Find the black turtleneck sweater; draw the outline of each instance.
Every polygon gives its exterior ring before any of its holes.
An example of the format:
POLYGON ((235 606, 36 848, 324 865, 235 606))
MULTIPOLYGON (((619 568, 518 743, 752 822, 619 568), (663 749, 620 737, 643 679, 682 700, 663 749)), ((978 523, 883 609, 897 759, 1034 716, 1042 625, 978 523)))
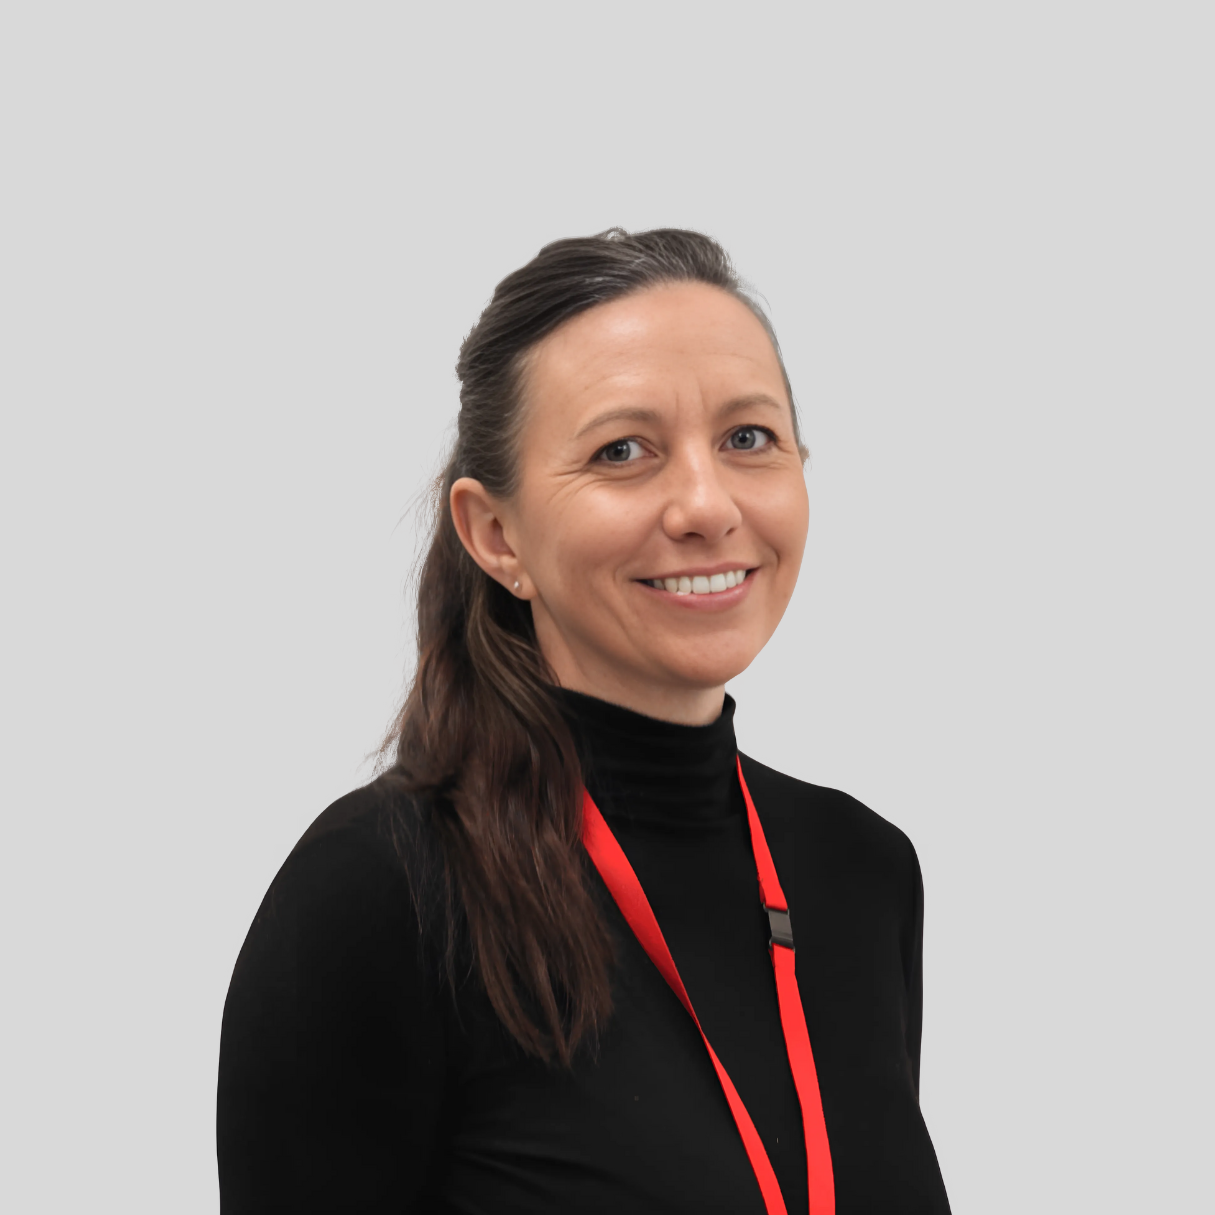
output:
MULTIPOLYGON (((511 1044, 471 982, 453 995, 425 946, 393 828, 411 809, 383 778, 335 803, 317 819, 277 874, 240 953, 224 1012, 218 1090, 218 1155, 223 1215, 390 1212, 763 1214, 763 1201, 726 1101, 694 1025, 603 892, 618 951, 613 1014, 594 1055, 584 1052, 569 1071, 528 1058, 511 1044)), ((845 794, 792 780, 743 756, 742 765, 789 904, 796 940, 796 965, 830 1142, 839 1215, 948 1212, 945 1190, 918 1103, 921 998, 922 887, 916 854, 904 834, 845 794)), ((786 1056, 742 796, 735 771, 734 702, 708 727, 666 724, 576 693, 562 693, 575 731, 589 789, 628 857, 651 904, 699 1017, 763 1138, 791 1215, 807 1210, 806 1164, 799 1106, 786 1056)))

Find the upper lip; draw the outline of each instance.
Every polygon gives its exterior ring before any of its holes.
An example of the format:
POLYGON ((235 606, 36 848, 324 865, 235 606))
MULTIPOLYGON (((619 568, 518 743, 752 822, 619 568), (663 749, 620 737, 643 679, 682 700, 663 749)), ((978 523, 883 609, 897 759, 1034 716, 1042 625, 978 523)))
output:
POLYGON ((649 575, 639 580, 644 581, 686 577, 691 578, 699 576, 711 577, 716 574, 720 574, 741 569, 748 572, 754 567, 747 562, 737 561, 732 563, 724 562, 711 566, 692 568, 659 574, 649 575))

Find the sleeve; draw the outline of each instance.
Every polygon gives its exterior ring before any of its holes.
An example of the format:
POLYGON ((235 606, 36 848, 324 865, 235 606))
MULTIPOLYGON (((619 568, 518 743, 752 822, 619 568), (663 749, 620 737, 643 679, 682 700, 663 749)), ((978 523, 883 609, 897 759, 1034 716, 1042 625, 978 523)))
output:
POLYGON ((436 988, 422 965, 417 924, 405 871, 394 855, 358 834, 336 830, 301 845, 280 871, 253 923, 237 963, 226 1002, 222 1026, 217 1109, 217 1146, 222 1215, 409 1212, 420 1208, 439 1135, 445 1084, 444 1031, 436 988))
POLYGON ((913 1086, 917 1096, 919 1092, 923 1001, 923 962, 924 890, 920 865, 913 845, 907 839, 906 844, 909 857, 907 886, 909 890, 904 921, 902 948, 906 997, 905 1035, 907 1055, 910 1064, 913 1086))

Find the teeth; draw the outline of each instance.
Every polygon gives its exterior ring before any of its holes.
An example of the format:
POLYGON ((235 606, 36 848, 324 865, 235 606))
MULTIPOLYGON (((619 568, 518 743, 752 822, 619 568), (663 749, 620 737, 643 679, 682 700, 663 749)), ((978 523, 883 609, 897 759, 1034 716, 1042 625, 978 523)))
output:
POLYGON ((656 589, 678 594, 706 594, 719 593, 742 584, 745 580, 747 572, 744 568, 710 576, 685 577, 647 580, 648 584, 656 589))

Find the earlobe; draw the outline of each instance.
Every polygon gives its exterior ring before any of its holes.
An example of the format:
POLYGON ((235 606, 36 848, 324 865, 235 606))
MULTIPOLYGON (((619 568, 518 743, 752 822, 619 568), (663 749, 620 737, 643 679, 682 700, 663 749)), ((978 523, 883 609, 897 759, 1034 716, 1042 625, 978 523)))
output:
POLYGON ((466 550, 479 567, 491 577, 518 593, 520 588, 518 558, 507 540, 503 524, 501 503, 487 491, 481 481, 462 476, 453 483, 449 499, 449 506, 456 531, 466 550))

